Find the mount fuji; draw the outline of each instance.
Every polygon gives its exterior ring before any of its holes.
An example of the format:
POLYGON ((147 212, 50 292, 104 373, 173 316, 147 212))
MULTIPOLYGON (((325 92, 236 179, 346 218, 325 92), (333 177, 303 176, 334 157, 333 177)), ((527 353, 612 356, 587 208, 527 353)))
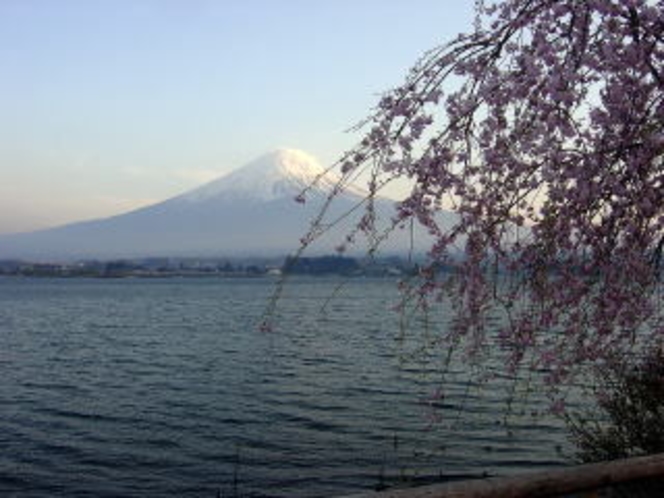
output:
MULTIPOLYGON (((69 224, 54 228, 19 234, 0 235, 0 257, 37 260, 54 259, 109 258, 155 256, 282 256, 294 251, 327 197, 337 182, 337 177, 328 172, 311 156, 301 151, 289 149, 279 149, 203 186, 156 204, 113 217, 69 224), (305 205, 296 203, 294 198, 309 186, 305 205)), ((364 194, 361 189, 350 186, 332 202, 332 215, 347 212, 362 201, 364 194)), ((351 227, 351 220, 313 245, 312 252, 329 253, 351 227)), ((393 211, 394 200, 377 199, 377 211, 388 217, 393 211)))

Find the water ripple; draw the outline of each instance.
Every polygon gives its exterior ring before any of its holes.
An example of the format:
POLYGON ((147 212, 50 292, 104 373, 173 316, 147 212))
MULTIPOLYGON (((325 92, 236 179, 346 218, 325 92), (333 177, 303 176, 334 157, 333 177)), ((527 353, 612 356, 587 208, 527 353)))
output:
MULTIPOLYGON (((0 496, 41 497, 211 497, 236 491, 245 496, 330 496, 372 488, 379 483, 396 483, 405 475, 415 482, 477 475, 560 465, 566 459, 553 449, 564 443, 564 432, 556 421, 513 415, 509 429, 500 424, 504 393, 470 388, 462 367, 453 369, 459 380, 450 384, 450 394, 444 401, 427 398, 438 381, 434 367, 404 360, 404 344, 393 340, 399 334, 396 318, 386 311, 397 298, 391 282, 371 279, 351 281, 323 316, 320 305, 338 284, 336 280, 293 279, 280 309, 279 330, 271 335, 257 331, 256 325, 273 285, 268 279, 94 280, 0 280, 0 320, 0 400, 3 404, 0 464, 0 496), (442 422, 432 426, 428 417, 442 417, 442 422)), ((519 409, 530 414, 527 403, 519 409)))

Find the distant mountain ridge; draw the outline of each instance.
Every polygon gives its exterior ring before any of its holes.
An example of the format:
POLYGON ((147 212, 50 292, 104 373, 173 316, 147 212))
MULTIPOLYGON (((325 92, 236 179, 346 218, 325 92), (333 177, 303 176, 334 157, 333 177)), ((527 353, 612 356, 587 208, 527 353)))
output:
MULTIPOLYGON (((292 149, 278 149, 212 182, 162 202, 113 217, 69 224, 59 227, 22 234, 0 235, 0 258, 37 259, 93 259, 156 256, 263 256, 286 255, 297 249, 300 239, 338 179, 335 175, 326 171, 315 158, 304 152, 292 149), (307 203, 298 205, 294 199, 302 190, 312 184, 307 203)), ((351 186, 334 200, 332 212, 338 214, 349 210, 364 198, 363 190, 351 186)), ((351 228, 351 218, 333 234, 316 243, 311 249, 317 253, 329 253, 339 243, 343 233, 351 228)), ((393 209, 393 202, 381 199, 376 202, 380 212, 388 219, 393 209)))

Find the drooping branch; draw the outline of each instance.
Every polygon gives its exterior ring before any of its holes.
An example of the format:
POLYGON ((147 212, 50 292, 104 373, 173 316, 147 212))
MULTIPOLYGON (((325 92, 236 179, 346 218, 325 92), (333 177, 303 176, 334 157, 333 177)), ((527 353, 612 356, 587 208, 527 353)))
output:
MULTIPOLYGON (((482 316, 498 304, 520 302, 510 310, 511 318, 499 333, 511 370, 518 369, 528 357, 528 366, 546 369, 553 384, 581 365, 600 361, 608 355, 657 340, 663 327, 661 313, 652 298, 664 236, 664 49, 664 0, 505 0, 481 9, 481 29, 427 53, 414 67, 402 85, 384 94, 371 116, 363 123, 364 139, 339 162, 345 177, 366 169, 371 171, 370 196, 377 195, 381 186, 401 177, 411 180, 412 192, 400 202, 393 227, 415 223, 421 225, 435 238, 428 256, 432 268, 455 264, 453 275, 428 270, 422 287, 430 297, 452 296, 457 315, 453 340, 467 338, 471 352, 491 342, 482 316), (441 209, 455 210, 453 223, 440 223, 441 209), (511 285, 495 284, 509 272, 511 285)), ((369 232, 375 228, 369 215, 357 229, 369 232)))

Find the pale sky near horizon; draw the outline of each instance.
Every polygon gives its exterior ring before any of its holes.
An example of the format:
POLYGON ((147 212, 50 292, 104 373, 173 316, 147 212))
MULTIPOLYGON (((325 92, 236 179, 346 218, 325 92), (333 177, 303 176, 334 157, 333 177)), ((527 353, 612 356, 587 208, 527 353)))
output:
POLYGON ((381 92, 399 84, 409 68, 424 51, 472 29, 473 0, 0 0, 0 175, 0 232, 24 231, 80 220, 112 215, 171 197, 219 176, 279 146, 301 148, 328 165, 360 138, 345 131, 368 114, 381 92))

